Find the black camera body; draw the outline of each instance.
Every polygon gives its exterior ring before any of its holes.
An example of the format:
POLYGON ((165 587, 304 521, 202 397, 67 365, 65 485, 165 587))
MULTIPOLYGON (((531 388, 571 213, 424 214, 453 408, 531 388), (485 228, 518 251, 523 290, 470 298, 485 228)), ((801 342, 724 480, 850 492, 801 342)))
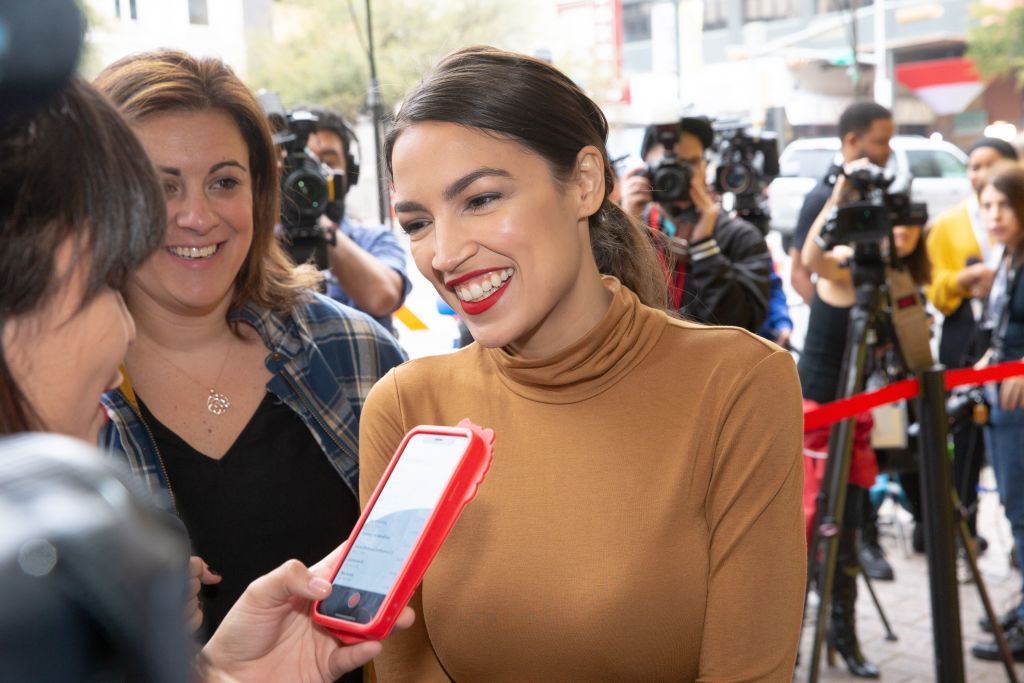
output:
POLYGON ((265 91, 260 93, 259 98, 270 120, 275 144, 280 145, 282 166, 281 230, 286 248, 295 264, 312 263, 321 271, 328 268, 327 247, 334 243, 334 234, 320 225, 320 217, 325 214, 330 203, 343 197, 345 193, 344 176, 336 173, 307 150, 309 135, 317 130, 318 116, 306 110, 285 111, 277 95, 265 91))
POLYGON ((732 193, 736 195, 759 195, 766 184, 779 175, 779 165, 778 142, 775 134, 767 133, 752 134, 745 123, 730 122, 716 122, 714 127, 718 140, 719 162, 715 179, 715 190, 720 193, 732 193))
POLYGON ((714 189, 721 194, 731 193, 734 198, 733 207, 738 216, 758 227, 763 234, 767 234, 770 222, 770 215, 763 189, 780 173, 779 164, 778 140, 774 134, 764 132, 753 134, 746 123, 735 121, 716 121, 714 125, 719 160, 715 176, 714 189))
POLYGON ((965 423, 969 420, 980 426, 987 424, 988 420, 989 406, 981 387, 958 387, 952 391, 946 402, 946 408, 950 426, 956 428, 965 423))
POLYGON ((891 236, 892 227, 896 225, 926 225, 928 217, 926 204, 911 201, 909 189, 898 192, 889 191, 894 178, 878 166, 867 166, 846 174, 848 180, 860 195, 860 199, 848 202, 838 207, 823 227, 818 242, 826 251, 839 244, 876 242, 891 236))
POLYGON ((693 166, 688 162, 679 159, 675 151, 675 147, 679 140, 680 130, 678 123, 655 125, 656 140, 664 149, 664 156, 655 163, 645 165, 644 174, 650 179, 652 190, 652 201, 662 203, 690 200, 690 188, 694 174, 693 166))

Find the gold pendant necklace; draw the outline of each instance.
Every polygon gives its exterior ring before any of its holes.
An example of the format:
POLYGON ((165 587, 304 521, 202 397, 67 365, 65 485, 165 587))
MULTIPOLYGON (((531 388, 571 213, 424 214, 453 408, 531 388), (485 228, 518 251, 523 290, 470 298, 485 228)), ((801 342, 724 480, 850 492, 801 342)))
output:
POLYGON ((218 392, 211 388, 207 400, 207 410, 212 414, 219 416, 227 412, 230 407, 230 401, 227 396, 222 393, 218 392))
MULTIPOLYGON (((235 340, 235 335, 232 333, 220 370, 213 384, 209 389, 206 401, 206 408, 209 413, 216 416, 220 416, 226 413, 231 407, 230 399, 223 393, 215 389, 222 375, 235 340)), ((205 387, 205 383, 196 380, 193 376, 155 350, 155 347, 152 352, 160 359, 196 384, 205 387)))

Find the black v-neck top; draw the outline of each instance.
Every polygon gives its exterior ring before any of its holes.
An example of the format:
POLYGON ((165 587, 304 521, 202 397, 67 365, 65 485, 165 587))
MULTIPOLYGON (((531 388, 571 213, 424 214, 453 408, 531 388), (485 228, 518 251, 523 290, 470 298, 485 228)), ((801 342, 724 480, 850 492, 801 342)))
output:
POLYGON ((358 500, 341 478, 298 415, 269 391, 229 451, 219 460, 203 455, 154 417, 139 396, 141 414, 152 433, 164 463, 179 514, 191 535, 192 551, 223 577, 222 583, 202 588, 201 596, 204 619, 204 640, 209 637, 250 582, 294 557, 309 565, 318 561, 346 539, 359 515, 358 500))

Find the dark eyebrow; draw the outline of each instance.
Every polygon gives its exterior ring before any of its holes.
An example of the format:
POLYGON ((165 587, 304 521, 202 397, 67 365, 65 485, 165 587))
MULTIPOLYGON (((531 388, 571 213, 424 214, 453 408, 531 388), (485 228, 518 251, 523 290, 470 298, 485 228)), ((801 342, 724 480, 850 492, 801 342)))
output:
POLYGON ((181 172, 179 169, 171 167, 158 166, 157 169, 159 172, 171 175, 181 177, 181 172))
POLYGON ((210 174, 214 173, 222 168, 227 167, 236 167, 242 171, 247 173, 247 169, 238 162, 233 160, 226 161, 220 162, 211 166, 208 172, 210 174))
POLYGON ((410 201, 396 202, 394 208, 396 213, 421 211, 425 211, 425 208, 419 203, 410 201))
POLYGON ((479 179, 485 177, 493 177, 512 178, 511 173, 502 169, 483 167, 475 170, 465 175, 454 182, 446 188, 442 194, 443 201, 450 201, 456 197, 474 182, 479 179))

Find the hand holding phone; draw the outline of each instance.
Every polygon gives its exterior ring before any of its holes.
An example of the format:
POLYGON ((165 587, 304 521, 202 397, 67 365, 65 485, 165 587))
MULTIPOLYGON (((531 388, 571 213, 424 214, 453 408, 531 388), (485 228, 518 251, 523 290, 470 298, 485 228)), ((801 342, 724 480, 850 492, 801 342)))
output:
POLYGON ((464 420, 457 427, 417 426, 406 435, 354 528, 348 545, 331 576, 332 592, 329 597, 313 604, 313 620, 329 629, 345 643, 384 639, 390 631, 402 608, 406 605, 466 504, 473 498, 491 463, 494 433, 464 420))

